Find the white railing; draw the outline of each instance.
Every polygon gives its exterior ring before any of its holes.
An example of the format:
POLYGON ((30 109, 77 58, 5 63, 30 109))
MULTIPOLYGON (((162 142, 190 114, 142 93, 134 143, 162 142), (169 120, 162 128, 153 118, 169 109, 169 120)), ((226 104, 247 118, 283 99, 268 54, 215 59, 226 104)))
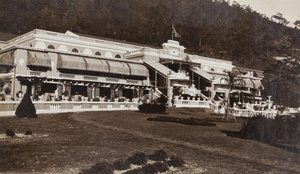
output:
POLYGON ((205 108, 210 108, 210 101, 206 100, 188 100, 178 99, 174 99, 174 106, 179 107, 190 107, 205 108))
MULTIPOLYGON (((107 102, 101 101, 97 102, 85 101, 72 101, 68 102, 64 101, 33 101, 34 106, 35 105, 37 114, 46 113, 59 113, 70 112, 91 111, 95 111, 116 110, 137 110, 138 108, 138 102, 139 101, 135 100, 131 102, 127 101, 123 102, 107 102)), ((0 101, 0 105, 3 107, 0 107, 0 117, 3 116, 11 116, 15 115, 15 112, 17 108, 20 103, 20 101, 0 101)))
POLYGON ((258 116, 260 115, 265 117, 274 119, 276 117, 277 113, 277 111, 276 110, 272 110, 258 111, 250 109, 244 109, 232 108, 234 109, 230 109, 232 114, 232 115, 240 117, 251 117, 258 116))
POLYGON ((164 95, 159 89, 155 88, 155 90, 154 94, 156 98, 158 98, 162 95, 164 95))
POLYGON ((260 115, 264 116, 268 118, 273 118, 274 119, 275 118, 277 114, 277 110, 268 110, 264 111, 253 111, 254 116, 256 116, 260 115))
POLYGON ((79 104, 75 104, 73 105, 73 109, 81 109, 82 105, 81 103, 79 104))
POLYGON ((60 109, 60 104, 52 103, 50 105, 50 110, 56 110, 60 109))

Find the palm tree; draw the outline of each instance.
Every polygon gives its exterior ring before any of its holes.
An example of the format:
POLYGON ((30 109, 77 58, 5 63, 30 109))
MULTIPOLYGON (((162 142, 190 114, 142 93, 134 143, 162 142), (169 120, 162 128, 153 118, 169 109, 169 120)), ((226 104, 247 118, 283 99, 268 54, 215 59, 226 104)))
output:
MULTIPOLYGON (((230 94, 232 90, 236 84, 239 84, 243 86, 244 84, 244 82, 242 78, 238 77, 238 75, 232 72, 228 71, 225 73, 227 73, 227 77, 226 78, 222 78, 221 81, 224 80, 228 83, 227 86, 228 84, 228 89, 226 94, 225 97, 224 103, 226 108, 226 121, 228 121, 229 114, 230 102, 230 94)), ((236 119, 234 115, 233 116, 233 117, 236 123, 236 119)), ((224 115, 223 114, 222 120, 224 119, 224 115)))

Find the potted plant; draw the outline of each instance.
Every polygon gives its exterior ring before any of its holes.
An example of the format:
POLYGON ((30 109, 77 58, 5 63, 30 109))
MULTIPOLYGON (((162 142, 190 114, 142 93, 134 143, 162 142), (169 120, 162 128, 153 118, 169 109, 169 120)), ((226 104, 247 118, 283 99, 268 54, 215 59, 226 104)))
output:
POLYGON ((22 91, 18 91, 16 94, 17 100, 20 101, 21 101, 21 100, 23 97, 23 92, 22 91))
POLYGON ((67 95, 69 95, 68 91, 63 91, 62 94, 62 98, 64 101, 68 101, 69 100, 69 96, 67 95))
POLYGON ((5 99, 8 101, 11 101, 11 87, 10 86, 7 86, 4 88, 4 92, 6 95, 5 99))

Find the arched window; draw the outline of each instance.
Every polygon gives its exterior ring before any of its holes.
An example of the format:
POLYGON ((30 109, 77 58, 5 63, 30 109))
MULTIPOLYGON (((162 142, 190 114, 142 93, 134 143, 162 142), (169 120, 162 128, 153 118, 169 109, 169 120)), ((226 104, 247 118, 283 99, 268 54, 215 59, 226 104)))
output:
POLYGON ((74 48, 73 47, 72 52, 74 52, 78 53, 79 52, 78 49, 74 48))
POLYGON ((94 55, 101 56, 101 52, 98 51, 94 53, 96 54, 94 55))
POLYGON ((111 57, 112 59, 113 56, 111 52, 106 52, 104 56, 107 57, 111 57))
POLYGON ((63 51, 68 51, 68 50, 67 46, 63 45, 60 45, 58 48, 58 50, 63 51))
POLYGON ((52 45, 50 45, 46 48, 50 49, 54 49, 56 48, 52 45))
POLYGON ((38 48, 45 49, 46 48, 46 44, 44 42, 40 41, 38 41, 37 43, 36 41, 35 47, 38 48))
POLYGON ((214 71, 214 68, 211 68, 211 71, 214 71))
POLYGON ((85 54, 92 55, 92 51, 89 49, 84 49, 83 54, 85 54))
POLYGON ((121 58, 121 57, 118 53, 116 56, 115 54, 115 58, 121 58))

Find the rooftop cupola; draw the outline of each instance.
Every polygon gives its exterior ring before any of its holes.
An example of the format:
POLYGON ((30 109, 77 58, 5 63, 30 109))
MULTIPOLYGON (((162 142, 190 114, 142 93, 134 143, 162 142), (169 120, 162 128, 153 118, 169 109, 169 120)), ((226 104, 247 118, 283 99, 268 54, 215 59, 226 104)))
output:
POLYGON ((164 43, 162 44, 163 48, 163 50, 162 48, 164 54, 180 57, 183 57, 185 53, 184 54, 185 47, 180 45, 178 41, 172 40, 168 40, 167 43, 164 43))

